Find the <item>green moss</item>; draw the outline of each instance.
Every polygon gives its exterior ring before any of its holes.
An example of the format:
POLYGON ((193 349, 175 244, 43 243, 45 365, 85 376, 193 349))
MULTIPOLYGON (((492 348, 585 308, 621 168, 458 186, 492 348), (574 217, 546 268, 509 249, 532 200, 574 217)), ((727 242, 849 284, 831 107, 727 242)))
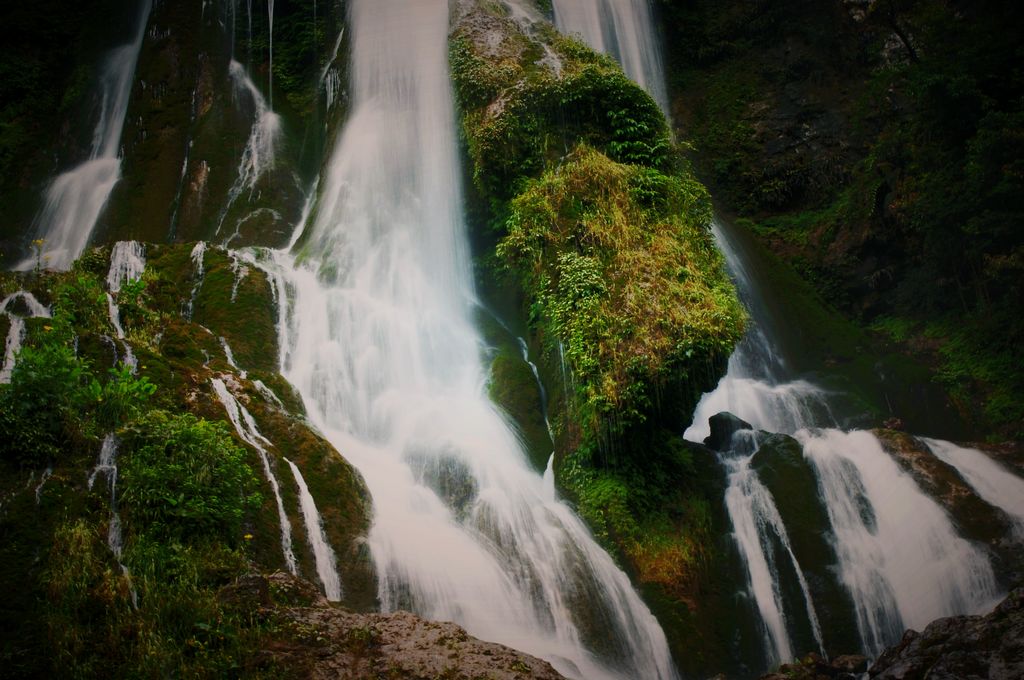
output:
MULTIPOLYGON (((709 235, 710 205, 704 188, 691 179, 668 176, 651 169, 616 163, 592 149, 581 147, 562 166, 525 185, 524 191, 511 202, 506 234, 497 251, 505 266, 517 273, 531 305, 531 322, 544 327, 549 344, 560 343, 577 386, 576 403, 584 429, 593 433, 609 422, 615 431, 643 421, 655 408, 656 394, 671 383, 690 382, 689 365, 727 356, 742 332, 744 316, 709 235)), ((694 404, 679 404, 680 412, 694 404)))

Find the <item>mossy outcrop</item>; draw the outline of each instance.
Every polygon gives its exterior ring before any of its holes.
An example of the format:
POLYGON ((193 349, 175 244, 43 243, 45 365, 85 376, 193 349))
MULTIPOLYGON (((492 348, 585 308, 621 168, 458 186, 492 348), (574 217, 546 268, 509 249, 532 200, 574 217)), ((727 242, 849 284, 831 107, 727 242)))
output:
POLYGON ((687 618, 673 643, 678 652, 694 607, 714 543, 712 536, 716 503, 698 470, 710 454, 683 441, 681 434, 701 393, 712 388, 725 370, 726 359, 743 331, 744 315, 710 235, 711 201, 684 163, 657 105, 614 61, 559 33, 536 12, 512 11, 503 3, 467 0, 457 4, 450 42, 450 56, 466 149, 471 162, 473 202, 481 227, 477 239, 484 249, 485 288, 514 290, 548 394, 556 447, 556 479, 597 535, 659 604, 659 615, 687 618))
POLYGON ((323 519, 326 540, 337 557, 345 605, 362 611, 376 608, 376 582, 363 539, 369 527, 369 498, 361 477, 304 418, 299 397, 278 373, 273 295, 265 275, 253 266, 246 271, 233 253, 207 248, 200 276, 190 246, 147 245, 143 276, 111 294, 120 309, 123 341, 108 317, 105 279, 111 255, 107 247, 89 251, 66 273, 0 276, 0 292, 29 291, 50 310, 51 318, 26 318, 25 347, 15 367, 13 385, 0 385, 0 412, 5 426, 0 493, 0 582, 6 590, 23 594, 4 602, 4 621, 19 621, 19 634, 3 629, 3 664, 28 676, 44 674, 51 661, 86 678, 98 673, 99 666, 125 674, 281 674, 274 664, 245 661, 276 634, 270 614, 253 609, 238 611, 221 602, 219 591, 244 573, 285 569, 277 502, 257 451, 237 436, 212 384, 217 379, 253 419, 281 493, 300 577, 318 579, 294 477, 284 458, 298 466, 323 519), (111 472, 96 461, 110 434, 121 442, 115 463, 123 471, 114 496, 111 472), (123 364, 129 347, 138 361, 136 375, 123 364), (38 404, 27 412, 12 397, 38 404), (42 653, 46 644, 54 645, 55 654, 42 653))

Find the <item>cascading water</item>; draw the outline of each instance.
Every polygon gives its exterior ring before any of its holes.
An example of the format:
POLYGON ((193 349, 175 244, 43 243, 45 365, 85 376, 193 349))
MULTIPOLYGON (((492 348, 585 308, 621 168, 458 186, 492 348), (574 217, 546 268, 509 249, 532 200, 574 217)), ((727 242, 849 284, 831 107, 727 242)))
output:
POLYGON ((357 0, 350 5, 353 46, 353 110, 330 160, 315 217, 297 259, 279 251, 263 262, 278 290, 282 371, 303 395, 311 419, 362 473, 374 500, 374 519, 368 541, 378 578, 380 603, 385 610, 409 608, 429 618, 457 621, 473 634, 542 656, 569 677, 676 678, 663 632, 622 573, 566 506, 556 501, 540 474, 530 468, 513 432, 486 396, 481 341, 472 323, 473 287, 461 209, 455 123, 446 57, 447 1, 357 0))
MULTIPOLYGON (((55 269, 68 269, 87 245, 97 221, 121 173, 120 141, 129 102, 135 70, 152 4, 152 0, 142 0, 132 41, 114 50, 105 57, 99 80, 99 116, 94 130, 89 160, 55 178, 46 191, 44 207, 36 219, 36 233, 43 243, 39 256, 44 266, 55 269)), ((16 267, 27 271, 37 264, 36 258, 27 258, 16 267)))
POLYGON ((962 447, 947 441, 927 438, 920 439, 936 457, 954 468, 975 492, 987 503, 1005 512, 1014 523, 1016 536, 1020 539, 1024 539, 1024 479, 1020 478, 978 449, 962 447))
POLYGON ((122 241, 115 244, 112 249, 107 280, 108 291, 106 295, 109 317, 117 337, 121 342, 125 352, 123 363, 130 368, 133 373, 137 371, 137 360, 130 345, 127 341, 120 319, 120 310, 113 297, 120 291, 123 284, 139 279, 145 270, 145 252, 143 244, 133 241, 122 241))
POLYGON ((299 469, 292 461, 285 458, 285 462, 289 465, 299 490, 300 507, 305 522, 309 544, 313 552, 318 576, 323 586, 328 600, 337 601, 341 599, 342 589, 336 563, 336 557, 326 538, 322 520, 313 498, 299 469))
MULTIPOLYGON (((709 417, 726 410, 751 423, 755 428, 795 435, 818 481, 820 498, 830 521, 839 581, 851 598, 863 650, 874 655, 897 641, 906 627, 920 627, 941 616, 982 611, 997 599, 999 591, 987 553, 958 536, 950 517, 899 469, 872 433, 835 430, 837 420, 830 411, 830 394, 804 379, 787 379, 791 372, 772 341, 773 323, 758 292, 758 283, 747 268, 740 247, 720 223, 713 230, 741 296, 751 314, 751 328, 730 359, 728 371, 715 390, 703 396, 685 437, 701 442, 709 432, 709 417)), ((749 550, 737 528, 740 553, 747 556, 748 584, 765 626, 780 632, 767 643, 768 656, 782 662, 779 639, 787 639, 788 627, 772 627, 779 618, 773 604, 784 574, 770 568, 768 580, 755 572, 760 558, 749 559, 749 550)), ((739 502, 728 503, 729 497, 743 496, 743 507, 754 510, 759 527, 771 522, 778 513, 770 493, 733 472, 726 495, 733 526, 745 521, 732 512, 739 502)), ((722 460, 731 472, 737 452, 725 452, 722 460)))
POLYGON ((19 291, 9 295, 0 302, 0 314, 7 316, 9 323, 9 329, 5 344, 4 358, 2 368, 0 368, 0 384, 7 384, 11 382, 14 366, 25 335, 25 325, 24 318, 10 309, 17 300, 21 300, 26 307, 31 317, 50 318, 50 309, 38 302, 32 294, 26 291, 19 291))
MULTIPOLYGON (((896 641, 905 626, 922 626, 938 616, 983 610, 999 594, 988 558, 982 551, 959 537, 947 515, 905 475, 896 476, 897 468, 873 435, 864 432, 844 433, 838 430, 808 432, 805 428, 837 425, 827 393, 808 381, 794 378, 775 346, 775 330, 739 248, 723 225, 716 222, 712 229, 741 295, 752 316, 751 328, 730 359, 728 371, 716 389, 703 397, 685 437, 700 442, 710 433, 709 416, 728 410, 759 428, 775 432, 799 433, 808 460, 818 474, 820 490, 835 532, 835 546, 842 580, 854 601, 858 627, 866 650, 874 652, 896 641), (885 487, 881 476, 898 488, 899 502, 894 502, 894 487, 885 487), (917 583, 909 582, 916 569, 917 583), (867 524, 864 515, 876 518, 867 524)), ((722 454, 729 480, 726 502, 740 554, 746 564, 749 589, 765 628, 767 657, 785 662, 793 651, 779 594, 781 575, 766 545, 766 531, 771 530, 786 548, 806 603, 806 614, 820 648, 822 639, 807 583, 785 537, 785 527, 772 497, 750 466, 751 453, 741 449, 722 454)), ((554 0, 555 20, 563 31, 580 34, 591 46, 617 57, 627 74, 650 91, 663 109, 667 108, 647 0, 608 3, 604 0, 554 0)), ((991 468, 984 482, 977 473, 971 485, 991 484, 991 468)), ((1004 477, 997 477, 1000 490, 1011 488, 1004 477)))
MULTIPOLYGON (((253 122, 248 139, 240 160, 235 181, 229 190, 227 202, 221 212, 217 229, 218 235, 231 208, 244 192, 252 192, 260 178, 274 168, 281 129, 281 120, 250 78, 243 65, 233 59, 229 65, 229 74, 233 84, 237 98, 248 98, 253 108, 253 122)), ((238 233, 238 223, 235 231, 226 238, 225 243, 233 239, 238 233)))
POLYGON ((859 631, 870 653, 879 653, 908 627, 919 630, 936 618, 984 610, 995 604, 999 594, 990 562, 984 552, 959 536, 946 514, 935 501, 928 498, 884 450, 875 436, 865 431, 844 432, 834 429, 818 431, 802 430, 796 434, 817 471, 826 506, 836 539, 841 579, 853 596, 859 631))
POLYGON ((757 435, 749 430, 734 433, 733 450, 723 460, 728 476, 728 487, 725 497, 726 506, 734 529, 736 542, 750 578, 750 587, 764 624, 766 647, 772 650, 772 660, 775 664, 790 660, 794 656, 786 623, 786 618, 780 585, 776 576, 779 572, 777 559, 786 559, 796 575, 805 603, 806 611, 819 652, 825 653, 820 626, 808 585, 791 545, 784 523, 771 495, 751 466, 751 460, 758 451, 757 435))
POLYGON ((110 433, 103 440, 98 460, 88 478, 88 489, 92 489, 97 477, 101 474, 106 477, 109 494, 110 516, 108 523, 107 543, 129 584, 133 606, 138 609, 138 595, 131 583, 131 575, 129 569, 121 561, 123 549, 123 538, 121 521, 118 508, 117 484, 118 478, 117 456, 120 442, 114 434, 110 433))
POLYGON ((267 0, 268 14, 268 43, 269 47, 268 80, 268 88, 269 108, 273 111, 273 80, 274 58, 273 46, 274 44, 274 0, 267 0))
POLYGON ((629 77, 646 90, 665 113, 669 111, 663 66, 653 22, 650 0, 553 0, 555 24, 563 33, 581 36, 588 45, 615 58, 629 77))
POLYGON ((194 282, 189 299, 183 310, 183 315, 185 319, 191 321, 193 315, 195 302, 204 280, 205 276, 205 255, 207 248, 206 242, 200 241, 194 246, 190 256, 193 263, 194 271, 193 277, 194 282))
POLYGON ((211 382, 215 392, 240 438, 257 451, 260 457, 264 472, 275 498, 280 526, 282 551, 288 570, 293 574, 297 574, 297 564, 292 545, 291 523, 286 514, 278 480, 271 466, 266 448, 270 443, 259 431, 253 418, 246 408, 236 400, 222 379, 214 378, 211 382))

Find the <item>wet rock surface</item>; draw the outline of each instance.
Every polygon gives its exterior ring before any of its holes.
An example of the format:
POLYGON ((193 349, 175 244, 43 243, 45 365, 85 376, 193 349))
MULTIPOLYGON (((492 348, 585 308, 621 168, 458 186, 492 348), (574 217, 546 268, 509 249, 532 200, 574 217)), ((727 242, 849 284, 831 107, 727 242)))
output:
POLYGON ((908 630, 899 644, 887 650, 870 669, 871 678, 881 680, 947 680, 970 678, 986 678, 990 680, 1010 680, 1024 677, 1024 588, 1017 588, 992 612, 985 616, 960 616, 940 619, 927 626, 923 632, 908 630))
POLYGON ((725 451, 730 447, 733 435, 739 431, 753 429, 751 424, 728 412, 721 412, 709 418, 710 434, 704 441, 707 446, 718 451, 725 451))

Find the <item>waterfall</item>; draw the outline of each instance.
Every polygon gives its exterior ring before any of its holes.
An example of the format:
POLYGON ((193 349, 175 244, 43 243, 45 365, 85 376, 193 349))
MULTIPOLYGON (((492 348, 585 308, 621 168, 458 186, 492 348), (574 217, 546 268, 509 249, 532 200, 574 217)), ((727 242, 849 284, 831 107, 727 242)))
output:
POLYGON ((0 368, 0 384, 10 384, 18 353, 24 340, 25 328, 24 318, 9 309, 12 303, 20 299, 27 308, 31 317, 51 318, 50 309, 38 302, 32 294, 26 291, 17 291, 4 298, 0 303, 0 314, 7 316, 9 323, 9 329, 5 344, 4 358, 2 368, 0 368))
POLYGON ((378 576, 379 598, 384 610, 410 609, 429 619, 454 620, 478 637, 499 642, 549 660, 564 675, 587 678, 676 678, 663 631, 626 578, 566 505, 554 500, 541 475, 531 468, 514 433, 487 397, 482 341, 472 323, 473 292, 469 252, 462 216, 455 120, 447 64, 448 1, 356 0, 351 4, 353 109, 327 164, 315 217, 295 255, 279 251, 262 262, 278 290, 282 371, 303 396, 311 420, 360 471, 374 499, 374 519, 367 541, 378 576))
POLYGON ((297 564, 292 545, 291 524, 285 511, 279 483, 271 466, 266 448, 270 443, 259 431, 253 418, 246 408, 236 400, 222 379, 214 378, 211 382, 215 392, 240 438, 257 451, 260 457, 265 475, 274 495, 277 507, 281 534, 280 541, 287 568, 293 574, 297 574, 297 564))
MULTIPOLYGON (((922 627, 937 617, 982 611, 1000 596, 987 553, 960 537, 948 515, 902 472, 871 432, 844 432, 836 428, 837 421, 830 411, 830 394, 807 380, 790 378, 792 372, 776 346, 775 329, 759 291, 760 283, 746 264, 744 252, 723 224, 717 222, 712 229, 740 294, 751 315, 751 328, 728 362, 728 371, 715 390, 702 397, 685 437, 698 442, 709 433, 708 418, 724 409, 751 423, 755 428, 796 435, 818 480, 820 498, 831 524, 839 581, 852 598, 857 628, 866 652, 876 654, 899 639, 905 627, 922 627)), ((735 473, 727 459, 730 475, 727 499, 738 495, 749 508, 762 503, 756 514, 761 527, 778 513, 772 498, 761 495, 754 470, 750 481, 735 473)), ((747 562, 748 578, 763 624, 779 632, 765 644, 771 658, 785 648, 777 642, 789 633, 780 626, 773 602, 758 592, 763 574, 755 574, 760 557, 747 562)), ((778 569, 769 569, 769 591, 780 588, 778 569)), ((748 557, 752 547, 740 543, 740 553, 748 557)))
POLYGON ((626 75, 646 90, 666 115, 669 110, 663 65, 653 20, 650 0, 553 0, 555 24, 562 33, 579 36, 595 50, 608 54, 621 64, 626 75))
POLYGON ((219 341, 222 347, 227 363, 238 373, 240 378, 243 380, 247 378, 247 372, 239 367, 236 362, 233 353, 229 344, 225 337, 220 336, 219 341))
POLYGON ((977 449, 962 447, 947 441, 927 438, 920 439, 936 457, 954 468, 982 500, 1006 513, 1015 524, 1015 533, 1019 539, 1024 539, 1024 480, 1009 471, 990 457, 977 449))
POLYGON ((548 435, 553 446, 554 444, 554 433, 549 419, 548 408, 547 394, 542 381, 540 377, 538 367, 530 360, 528 347, 524 337, 517 338, 520 348, 522 357, 524 361, 531 369, 540 396, 542 413, 548 435))
POLYGON ((333 601, 337 601, 341 599, 342 590, 337 568, 335 555, 328 542, 325 534, 321 517, 306 483, 297 466, 290 460, 285 457, 285 462, 289 465, 299 490, 300 506, 306 526, 308 541, 313 551, 318 576, 324 588, 327 599, 333 601))
POLYGON ((742 558, 747 566, 749 586, 762 617, 766 636, 766 647, 772 651, 771 658, 774 664, 786 662, 794 657, 788 631, 778 575, 776 541, 795 572, 804 599, 806 611, 819 652, 825 653, 821 630, 808 585, 792 547, 782 518, 770 493, 750 465, 758 447, 757 436, 747 431, 734 434, 734 452, 722 460, 728 474, 728 486, 725 497, 726 507, 735 532, 734 536, 742 558))
POLYGON ((801 431, 797 435, 817 472, 836 540, 841 578, 855 600, 858 628, 869 651, 879 653, 908 627, 920 630, 934 619, 965 613, 982 613, 994 605, 1000 596, 989 560, 981 550, 958 536, 947 515, 936 502, 928 498, 884 450, 876 437, 867 432, 845 432, 835 430, 801 431))
MULTIPOLYGON (((105 58, 100 72, 98 96, 99 116, 94 129, 89 159, 57 177, 49 185, 44 198, 44 207, 36 219, 36 232, 43 241, 41 256, 45 266, 55 269, 68 269, 86 247, 98 219, 121 175, 121 159, 119 153, 123 126, 129 103, 134 74, 151 8, 151 0, 142 0, 132 41, 112 51, 105 58)), ((36 258, 27 258, 15 268, 25 270, 36 265, 36 258)))

